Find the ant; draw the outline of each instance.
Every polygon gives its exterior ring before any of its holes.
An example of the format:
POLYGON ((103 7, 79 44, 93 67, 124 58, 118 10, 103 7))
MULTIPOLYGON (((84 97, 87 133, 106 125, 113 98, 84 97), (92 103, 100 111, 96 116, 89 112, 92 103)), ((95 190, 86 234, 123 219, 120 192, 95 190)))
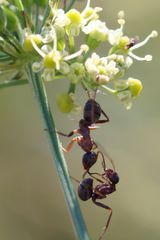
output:
POLYGON ((97 173, 91 173, 89 174, 93 177, 91 178, 86 178, 81 181, 81 182, 76 179, 72 177, 72 179, 79 183, 78 190, 78 194, 79 198, 83 201, 88 201, 86 200, 92 199, 92 201, 94 204, 107 210, 110 212, 105 226, 98 240, 101 240, 103 237, 105 233, 108 228, 112 215, 112 208, 96 200, 107 198, 107 195, 111 194, 116 191, 116 185, 119 181, 119 178, 118 173, 111 169, 108 169, 106 168, 104 163, 103 162, 104 173, 101 174, 97 173), (98 184, 94 187, 93 185, 94 181, 93 178, 100 183, 98 184), (96 178, 91 175, 96 174, 102 177, 101 178, 101 179, 96 178))
POLYGON ((128 45, 127 43, 126 49, 129 49, 138 43, 139 39, 139 37, 137 36, 135 37, 130 39, 128 45))
POLYGON ((109 119, 105 112, 101 109, 100 105, 93 99, 90 98, 86 103, 84 107, 83 116, 84 118, 79 121, 79 128, 72 131, 68 134, 60 133, 62 132, 56 132, 59 134, 63 136, 70 137, 74 135, 76 133, 78 133, 80 136, 73 138, 69 143, 66 148, 62 148, 64 152, 68 152, 71 149, 74 142, 77 142, 82 149, 83 150, 88 153, 89 152, 97 147, 96 143, 92 140, 90 134, 90 130, 93 130, 97 128, 97 126, 92 126, 93 123, 104 123, 109 121, 109 119), (102 113, 104 115, 106 119, 100 120, 100 117, 102 113))
POLYGON ((89 170, 96 162, 98 158, 99 154, 101 154, 104 162, 104 158, 102 152, 98 151, 97 153, 93 151, 93 150, 97 148, 97 144, 92 140, 90 134, 90 130, 93 130, 97 128, 97 126, 91 124, 96 123, 104 123, 109 121, 109 118, 101 108, 99 104, 92 98, 91 97, 88 91, 88 95, 90 99, 86 102, 84 107, 83 114, 84 119, 79 120, 79 128, 72 131, 68 134, 63 134, 65 133, 57 132, 61 135, 68 137, 70 137, 76 133, 77 133, 81 136, 74 137, 69 143, 66 148, 62 147, 63 152, 69 152, 72 147, 74 143, 75 142, 79 143, 78 144, 82 149, 85 153, 82 158, 82 161, 84 169, 86 170, 83 175, 83 178, 89 170), (105 119, 100 120, 101 115, 102 114, 107 118, 105 119))

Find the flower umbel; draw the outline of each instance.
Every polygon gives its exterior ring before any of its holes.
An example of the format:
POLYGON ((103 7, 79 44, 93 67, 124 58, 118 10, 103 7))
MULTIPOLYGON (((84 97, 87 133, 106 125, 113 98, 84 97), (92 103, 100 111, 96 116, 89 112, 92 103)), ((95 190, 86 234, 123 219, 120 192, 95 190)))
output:
MULTIPOLYGON (((68 93, 75 94, 78 84, 88 90, 94 90, 100 87, 117 96, 120 101, 129 109, 133 98, 139 96, 142 88, 141 82, 133 78, 129 78, 125 80, 125 75, 134 62, 134 60, 141 61, 151 61, 153 57, 149 54, 143 57, 135 55, 135 50, 145 45, 152 38, 157 37, 157 32, 153 31, 141 42, 138 37, 131 38, 124 34, 125 18, 123 10, 118 13, 118 23, 119 27, 115 30, 108 27, 105 22, 100 20, 100 13, 103 9, 99 7, 91 7, 90 0, 88 0, 86 5, 81 12, 73 8, 65 12, 63 9, 59 8, 59 1, 49 0, 49 12, 43 19, 43 14, 38 17, 35 25, 28 19, 24 17, 24 22, 21 28, 17 27, 17 31, 15 35, 11 35, 8 31, 7 21, 11 17, 4 6, 0 9, 1 13, 0 24, 0 42, 2 55, 0 60, 4 62, 0 65, 1 79, 13 79, 18 76, 19 80, 25 76, 25 68, 26 64, 31 63, 33 72, 38 73, 44 81, 51 81, 66 78, 69 80, 68 93), (104 56, 99 56, 96 52, 96 48, 103 42, 111 46, 108 53, 104 50, 104 56), (85 36, 83 44, 79 45, 77 39, 80 34, 85 36), (40 29, 38 29, 38 23, 43 23, 40 29)), ((67 101, 69 95, 62 94, 60 99, 64 98, 67 101)), ((15 8, 11 4, 6 7, 13 9, 15 8)), ((23 10, 22 5, 17 5, 19 9, 23 10)), ((73 106, 74 105, 74 98, 72 98, 73 106)), ((67 109, 73 110, 72 106, 67 109)), ((15 14, 13 11, 12 18, 15 14)))

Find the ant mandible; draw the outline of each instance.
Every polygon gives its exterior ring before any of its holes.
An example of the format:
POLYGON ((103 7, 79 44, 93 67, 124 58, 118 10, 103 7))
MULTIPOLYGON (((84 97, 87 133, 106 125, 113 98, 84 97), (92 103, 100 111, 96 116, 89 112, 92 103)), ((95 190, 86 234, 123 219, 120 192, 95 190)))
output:
MULTIPOLYGON (((76 179, 72 177, 72 179, 79 183, 78 190, 78 194, 79 198, 83 201, 88 201, 86 200, 92 199, 92 201, 94 204, 107 210, 110 212, 105 226, 98 240, 101 240, 103 237, 110 223, 112 215, 112 208, 96 200, 101 199, 103 199, 107 197, 107 195, 111 194, 116 191, 116 185, 119 181, 119 178, 118 173, 111 169, 106 169, 104 164, 104 174, 94 173, 102 177, 99 179, 94 177, 100 184, 98 184, 94 187, 93 185, 94 181, 92 176, 92 178, 86 178, 84 179, 80 182, 76 179)), ((92 175, 91 172, 90 175, 92 175)))

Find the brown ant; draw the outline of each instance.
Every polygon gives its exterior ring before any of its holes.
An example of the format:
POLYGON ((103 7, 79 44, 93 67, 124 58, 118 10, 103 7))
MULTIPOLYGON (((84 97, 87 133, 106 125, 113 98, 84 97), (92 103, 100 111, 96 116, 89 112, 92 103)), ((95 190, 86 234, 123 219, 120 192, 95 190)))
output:
POLYGON ((101 108, 99 104, 93 99, 90 98, 86 103, 84 107, 83 116, 84 118, 79 121, 79 128, 72 131, 68 134, 60 133, 62 132, 56 132, 59 134, 68 137, 70 137, 76 133, 78 133, 80 136, 73 138, 69 143, 66 148, 63 148, 64 153, 65 152, 67 152, 71 149, 74 142, 77 142, 82 149, 86 152, 89 152, 97 147, 96 143, 92 140, 90 134, 90 130, 93 130, 97 128, 96 126, 92 126, 93 123, 104 123, 109 121, 109 118, 101 108), (102 113, 104 115, 106 119, 101 120, 100 117, 102 113))
POLYGON ((81 182, 76 179, 72 177, 72 179, 79 183, 78 190, 78 194, 79 198, 83 201, 88 201, 86 200, 92 199, 92 202, 98 206, 103 208, 109 211, 109 215, 105 226, 98 240, 101 240, 103 237, 105 233, 108 228, 112 215, 112 208, 96 200, 107 198, 107 195, 111 194, 116 191, 116 185, 119 181, 119 178, 118 173, 111 169, 107 169, 105 165, 105 162, 103 162, 103 167, 104 171, 102 174, 96 173, 89 173, 91 177, 92 178, 86 178, 81 181, 81 182), (101 179, 93 177, 93 174, 96 174, 101 177, 101 179), (99 182, 99 184, 96 184, 94 188, 93 184, 95 180, 99 182))
POLYGON ((85 175, 89 170, 92 165, 94 165, 97 160, 99 154, 101 154, 104 159, 103 155, 99 150, 96 154, 96 152, 92 151, 97 148, 97 144, 92 140, 90 134, 90 130, 94 130, 98 127, 91 124, 96 123, 104 123, 109 121, 109 118, 101 108, 99 104, 95 100, 90 98, 86 103, 84 107, 83 115, 84 119, 79 120, 79 128, 72 131, 68 134, 63 134, 65 133, 57 132, 61 135, 68 137, 70 137, 76 133, 77 133, 81 136, 74 137, 69 143, 66 148, 62 147, 62 148, 64 152, 68 152, 72 147, 74 143, 75 142, 79 143, 78 144, 82 149, 85 153, 83 156, 82 161, 85 171, 86 170, 82 177, 86 176, 85 175), (105 119, 100 120, 101 115, 102 114, 107 118, 105 119))

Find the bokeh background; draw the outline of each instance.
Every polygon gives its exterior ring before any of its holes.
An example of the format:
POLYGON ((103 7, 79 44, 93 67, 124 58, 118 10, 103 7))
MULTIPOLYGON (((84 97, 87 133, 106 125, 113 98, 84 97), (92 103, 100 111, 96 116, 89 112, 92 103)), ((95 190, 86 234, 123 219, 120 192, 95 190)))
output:
MULTIPOLYGON (((132 109, 127 112, 116 99, 109 95, 98 94, 97 98, 110 118, 110 123, 102 125, 100 129, 94 132, 93 136, 112 156, 120 176, 120 182, 117 187, 117 192, 110 196, 104 201, 113 208, 113 217, 108 231, 104 239, 113 240, 117 239, 122 240, 160 240, 160 211, 159 207, 160 199, 160 145, 159 141, 160 127, 160 81, 159 77, 160 71, 160 38, 151 40, 144 48, 138 51, 138 55, 153 54, 153 62, 135 62, 129 72, 129 76, 141 79, 144 87, 141 96, 135 101, 132 109)), ((57 175, 52 160, 44 127, 35 97, 30 86, 27 85, 0 90, 0 210, 0 239, 7 240, 75 240, 74 234, 57 175)), ((126 12, 126 20, 125 31, 128 36, 140 36, 141 40, 154 29, 160 31, 160 0, 149 1, 143 0, 126 1, 106 0, 96 1, 92 0, 93 6, 99 6, 103 7, 102 19, 106 21, 109 28, 117 28, 117 13, 120 9, 126 12)), ((55 96, 58 91, 66 91, 66 85, 64 81, 49 83, 47 87, 51 105, 55 118, 57 129, 67 132, 77 127, 77 122, 82 113, 67 116, 59 112, 55 104, 55 96)), ((86 223, 92 240, 96 240, 106 220, 106 212, 89 202, 80 202, 86 223)), ((70 173, 80 179, 82 172, 81 158, 83 153, 76 144, 73 149, 66 157, 70 173)), ((83 105, 85 100, 81 90, 79 90, 79 100, 83 105)), ((85 4, 83 0, 76 5, 80 10, 85 4)), ((105 46, 98 50, 102 57, 104 53, 105 46)), ((67 139, 61 138, 62 144, 67 145, 67 139)))

